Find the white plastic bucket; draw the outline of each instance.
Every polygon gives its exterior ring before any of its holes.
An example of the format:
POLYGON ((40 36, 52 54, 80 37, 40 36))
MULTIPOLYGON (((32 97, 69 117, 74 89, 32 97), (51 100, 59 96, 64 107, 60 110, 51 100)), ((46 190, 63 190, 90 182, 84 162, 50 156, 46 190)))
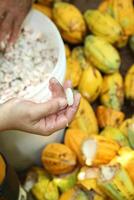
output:
MULTIPOLYGON (((61 130, 49 136, 45 137, 46 136, 40 136, 22 132, 18 131, 9 131, 1 133, 0 134, 0 152, 2 152, 10 163, 12 165, 17 169, 20 170, 24 169, 30 166, 39 162, 40 160, 40 154, 43 147, 47 144, 53 142, 59 142, 62 140, 63 136, 64 130, 61 130)), ((59 83, 63 83, 65 75, 66 65, 65 54, 64 45, 61 37, 56 27, 50 19, 38 11, 34 10, 32 10, 27 17, 24 23, 24 27, 26 25, 30 25, 33 29, 38 30, 44 33, 48 38, 51 42, 52 47, 56 47, 58 52, 58 61, 53 71, 50 75, 47 80, 44 80, 44 82, 37 86, 37 88, 33 91, 26 97, 41 101, 47 100, 50 94, 50 93, 48 89, 48 82, 50 77, 55 77, 61 82, 59 83)))

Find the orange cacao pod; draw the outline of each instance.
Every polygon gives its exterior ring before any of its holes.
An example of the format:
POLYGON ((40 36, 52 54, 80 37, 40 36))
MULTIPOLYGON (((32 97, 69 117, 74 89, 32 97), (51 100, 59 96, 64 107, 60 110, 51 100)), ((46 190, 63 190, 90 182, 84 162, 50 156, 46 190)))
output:
POLYGON ((48 144, 44 149, 41 157, 43 165, 46 170, 52 174, 57 175, 67 173, 73 170, 76 165, 77 162, 75 153, 72 152, 66 145, 58 143, 51 143, 53 144, 48 144))

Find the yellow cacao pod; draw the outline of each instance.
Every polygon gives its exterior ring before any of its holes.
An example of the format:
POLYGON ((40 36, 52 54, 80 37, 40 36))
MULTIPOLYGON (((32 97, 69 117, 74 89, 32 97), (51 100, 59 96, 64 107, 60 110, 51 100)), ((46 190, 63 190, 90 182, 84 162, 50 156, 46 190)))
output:
POLYGON ((88 68, 83 71, 80 81, 78 88, 81 94, 90 102, 92 102, 96 100, 99 95, 100 94, 103 80, 101 73, 95 68, 91 66, 88 67, 88 68))
POLYGON ((127 99, 129 99, 134 100, 134 65, 132 65, 128 71, 125 78, 125 95, 127 99))
POLYGON ((56 175, 61 174, 67 173, 73 170, 76 165, 76 157, 75 153, 72 152, 68 147, 63 144, 57 143, 51 143, 53 144, 48 144, 44 149, 42 153, 41 159, 44 167, 46 170, 52 174, 56 175))
POLYGON ((64 40, 70 43, 77 44, 82 42, 84 37, 86 33, 86 27, 84 19, 82 15, 78 9, 73 5, 69 3, 63 2, 59 2, 54 4, 53 13, 53 17, 54 21, 58 27, 64 40))
POLYGON ((79 169, 79 167, 76 167, 72 172, 68 173, 63 175, 63 174, 58 176, 54 176, 53 179, 54 182, 56 186, 57 186, 61 193, 63 193, 67 191, 75 186, 77 181, 77 176, 79 169))
POLYGON ((38 3, 39 4, 35 4, 34 2, 33 7, 33 8, 41 12, 47 16, 51 19, 52 19, 52 9, 51 8, 38 3))
POLYGON ((74 128, 82 130, 86 132, 90 135, 94 134, 98 134, 98 126, 96 117, 94 112, 91 106, 87 100, 83 97, 81 97, 81 99, 79 107, 77 112, 73 120, 69 126, 70 128, 74 128))
POLYGON ((106 128, 102 130, 100 134, 105 137, 111 139, 112 139, 118 142, 120 146, 129 146, 129 143, 127 137, 121 132, 119 128, 115 128, 108 126, 106 127, 104 127, 106 128))
POLYGON ((103 13, 109 13, 112 17, 112 12, 113 14, 112 9, 112 8, 111 4, 112 0, 106 0, 102 1, 99 5, 98 10, 103 13))
POLYGON ((67 58, 71 56, 71 51, 68 44, 64 44, 66 57, 67 58))
POLYGON ((120 129, 124 134, 125 135, 126 135, 129 141, 130 146, 134 149, 134 117, 127 119, 121 124, 120 129))
POLYGON ((130 129, 134 129, 134 117, 130 118, 129 118, 123 121, 120 126, 120 129, 124 134, 125 135, 128 137, 128 133, 130 129))
POLYGON ((108 14, 106 13, 102 13, 98 10, 87 10, 84 15, 86 21, 89 29, 92 33, 96 35, 101 37, 107 41, 111 43, 114 43, 119 40, 120 36, 122 32, 122 30, 118 22, 112 17, 108 14))
POLYGON ((124 35, 129 36, 134 34, 134 15, 133 0, 113 0, 112 3, 113 17, 118 21, 122 28, 124 32, 124 35))
POLYGON ((102 104, 108 107, 116 110, 120 110, 123 104, 124 100, 124 92, 123 83, 123 79, 120 73, 115 73, 111 75, 108 75, 104 76, 100 98, 102 104))
POLYGON ((90 137, 84 141, 81 147, 81 151, 84 157, 85 163, 88 166, 98 166, 104 164, 108 164, 117 154, 120 147, 120 145, 115 141, 111 139, 107 138, 103 136, 97 135, 95 135, 90 137))
POLYGON ((112 109, 101 105, 102 106, 98 106, 96 112, 96 114, 98 122, 100 128, 103 128, 107 126, 115 127, 119 127, 123 121, 125 117, 125 114, 123 112, 112 109))
POLYGON ((81 189, 76 186, 76 187, 73 188, 62 194, 59 200, 74 200, 72 199, 77 200, 89 200, 88 196, 89 198, 88 194, 81 189))
POLYGON ((78 61, 75 59, 71 57, 70 57, 68 58, 67 59, 67 64, 66 75, 65 79, 67 80, 71 80, 72 84, 72 87, 77 87, 79 83, 81 77, 82 71, 82 70, 78 61))
POLYGON ((92 191, 94 195, 93 196, 94 198, 92 199, 97 199, 104 200, 105 198, 104 194, 102 192, 98 186, 97 184, 97 180, 99 177, 99 168, 91 167, 90 167, 85 166, 81 168, 77 176, 78 181, 77 182, 78 187, 82 188, 83 189, 89 193, 90 195, 91 191, 92 191))
POLYGON ((121 165, 115 164, 117 165, 109 165, 101 166, 100 169, 100 177, 98 180, 98 184, 104 193, 108 195, 112 200, 133 200, 134 198, 134 187, 133 183, 130 178, 129 175, 125 169, 120 166, 121 165))
MULTIPOLYGON (((120 25, 121 26, 123 31, 123 35, 121 35, 121 38, 126 36, 126 37, 134 34, 134 19, 133 4, 133 0, 110 0, 108 1, 104 1, 106 2, 102 4, 99 9, 101 12, 105 12, 109 13, 112 17, 116 19, 116 20, 120 25)), ((119 42, 120 44, 120 39, 119 42)))
POLYGON ((101 71, 108 74, 110 73, 114 73, 114 72, 118 71, 119 68, 121 63, 119 54, 115 48, 110 44, 106 41, 100 37, 91 35, 90 35, 86 37, 85 41, 85 45, 84 50, 85 48, 85 54, 87 58, 95 66, 101 71))
POLYGON ((42 180, 46 180, 44 179, 49 180, 51 179, 51 175, 42 167, 39 167, 36 166, 32 167, 33 168, 29 171, 29 175, 31 173, 32 175, 33 173, 36 178, 37 183, 38 182, 42 180))
MULTIPOLYGON (((116 12, 113 8, 113 0, 105 0, 107 1, 103 1, 100 5, 98 9, 100 10, 100 12, 104 13, 108 13, 113 18, 115 14, 113 13, 116 12)), ((119 19, 118 21, 115 16, 115 19, 118 23, 122 29, 121 33, 118 39, 115 44, 118 48, 122 48, 126 46, 128 41, 129 36, 127 34, 126 36, 121 25, 119 21, 119 19)))
POLYGON ((57 186, 53 183, 55 182, 51 181, 44 179, 46 180, 41 180, 34 185, 31 190, 32 193, 34 197, 38 200, 58 200, 59 198, 59 192, 57 186))
POLYGON ((81 146, 84 140, 88 137, 88 133, 85 132, 81 130, 77 129, 67 129, 66 133, 65 131, 65 136, 64 141, 65 145, 69 147, 73 152, 75 152, 76 155, 78 159, 80 164, 82 165, 84 164, 83 160, 82 155, 80 155, 81 153, 80 148, 81 150, 81 146))
POLYGON ((125 168, 127 171, 129 175, 133 182, 134 184, 134 169, 133 171, 134 167, 134 150, 129 149, 131 148, 124 147, 120 149, 118 153, 119 155, 114 158, 111 162, 113 164, 117 163, 121 164, 121 166, 125 168))
POLYGON ((86 179, 84 180, 78 181, 77 186, 78 184, 78 187, 83 189, 83 190, 88 192, 89 196, 92 196, 92 199, 95 200, 106 200, 106 198, 102 192, 99 188, 97 184, 97 183, 96 179, 86 179))
POLYGON ((77 60, 78 60, 79 63, 82 69, 87 69, 85 68, 89 67, 90 64, 85 57, 84 52, 84 51, 83 47, 79 46, 74 48, 73 47, 72 53, 72 57, 77 60))

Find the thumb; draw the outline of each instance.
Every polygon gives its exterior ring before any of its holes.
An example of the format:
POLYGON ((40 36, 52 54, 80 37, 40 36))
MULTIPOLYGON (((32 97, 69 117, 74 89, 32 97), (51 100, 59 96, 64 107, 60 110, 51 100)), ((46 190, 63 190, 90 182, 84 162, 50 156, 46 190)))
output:
POLYGON ((54 114, 65 108, 67 105, 67 100, 64 98, 55 98, 48 101, 48 102, 36 104, 33 106, 32 111, 33 117, 34 115, 36 119, 38 119, 49 116, 50 115, 54 114))

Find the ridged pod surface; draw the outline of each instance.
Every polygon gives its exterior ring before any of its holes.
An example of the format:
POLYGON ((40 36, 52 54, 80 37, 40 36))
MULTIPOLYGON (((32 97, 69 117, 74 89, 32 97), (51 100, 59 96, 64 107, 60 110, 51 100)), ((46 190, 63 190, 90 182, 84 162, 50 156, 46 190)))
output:
POLYGON ((127 99, 134 100, 134 65, 132 65, 128 71, 125 78, 125 95, 127 99))
POLYGON ((42 153, 41 159, 44 167, 46 170, 52 174, 57 175, 67 173, 71 171, 75 168, 76 164, 77 164, 76 157, 75 153, 70 149, 66 145, 58 143, 51 143, 53 144, 48 144, 44 149, 42 153))
POLYGON ((118 153, 119 155, 114 158, 111 162, 112 164, 116 164, 117 163, 121 164, 121 166, 125 168, 127 171, 130 177, 134 184, 134 169, 133 171, 134 167, 134 150, 131 149, 126 147, 124 147, 120 149, 118 153))
POLYGON ((116 72, 118 73, 111 74, 113 75, 108 75, 104 76, 100 98, 102 104, 110 108, 117 110, 121 110, 121 108, 124 102, 124 92, 123 83, 123 79, 120 73, 116 72))
POLYGON ((73 120, 69 126, 71 128, 73 128, 83 130, 83 131, 88 133, 88 135, 98 134, 98 126, 96 117, 94 111, 88 101, 83 97, 81 97, 81 99, 79 107, 77 112, 73 120))
POLYGON ((85 132, 81 130, 77 129, 67 129, 66 133, 65 134, 64 142, 66 146, 67 146, 74 152, 75 152, 76 155, 81 165, 85 164, 84 163, 84 159, 81 153, 81 146, 83 142, 87 137, 88 139, 88 133, 85 132))
POLYGON ((117 168, 115 164, 115 166, 103 166, 99 169, 101 169, 101 173, 100 178, 98 182, 99 185, 104 192, 105 193, 113 200, 133 200, 134 198, 134 186, 129 176, 129 175, 125 169, 120 166, 117 165, 117 168))
POLYGON ((88 166, 98 166, 103 164, 107 164, 117 155, 119 148, 120 150, 120 145, 114 140, 107 138, 103 136, 97 135, 95 135, 90 137, 84 141, 81 147, 81 151, 84 156, 85 160, 85 164, 88 166))
POLYGON ((132 149, 133 148, 134 150, 134 117, 130 118, 129 118, 122 122, 121 126, 120 124, 120 129, 124 134, 125 135, 126 135, 129 141, 129 143, 132 149))
POLYGON ((112 0, 111 6, 112 6, 113 13, 113 17, 118 21, 121 26, 123 30, 125 35, 128 36, 133 35, 134 33, 134 15, 133 4, 133 0, 112 0))
POLYGON ((109 14, 100 12, 99 10, 87 10, 84 15, 86 21, 89 29, 92 33, 96 35, 101 37, 107 41, 111 43, 114 43, 119 40, 120 37, 122 33, 122 29, 117 21, 112 17, 109 14))
POLYGON ((86 27, 84 19, 81 13, 78 9, 78 8, 73 5, 69 3, 63 2, 59 2, 54 4, 53 13, 53 17, 54 21, 59 29, 64 40, 68 42, 73 44, 77 44, 82 42, 84 37, 86 33, 86 27))
POLYGON ((77 60, 78 60, 79 63, 82 69, 87 69, 85 68, 89 67, 90 64, 85 57, 84 52, 84 48, 81 46, 76 46, 78 47, 74 47, 72 51, 72 57, 77 60))
POLYGON ((100 128, 103 128, 107 126, 115 127, 119 127, 123 121, 125 117, 125 114, 123 112, 115 110, 111 108, 106 107, 106 106, 105 106, 102 105, 98 106, 96 110, 96 114, 98 122, 100 128))
POLYGON ((88 195, 85 193, 87 192, 85 192, 81 189, 77 187, 75 187, 62 194, 59 200, 89 200, 88 195))
POLYGON ((106 127, 105 128, 100 134, 107 138, 112 139, 118 142, 120 146, 129 146, 129 143, 127 137, 121 132, 119 128, 114 128, 109 126, 108 128, 108 126, 106 127))
POLYGON ((83 71, 81 77, 78 88, 81 94, 90 102, 92 102, 96 100, 100 93, 102 88, 100 87, 102 87, 103 79, 101 73, 95 68, 91 66, 88 67, 88 68, 83 71))
POLYGON ((120 57, 118 51, 109 43, 100 37, 91 35, 90 35, 86 37, 85 42, 84 51, 85 49, 85 54, 87 58, 95 66, 101 71, 107 74, 113 73, 118 71, 119 68, 121 63, 120 57))
POLYGON ((67 58, 67 62, 66 75, 65 79, 67 80, 71 80, 72 84, 72 87, 77 87, 79 83, 81 77, 82 71, 82 70, 79 63, 77 59, 75 59, 70 56, 71 57, 67 58))

